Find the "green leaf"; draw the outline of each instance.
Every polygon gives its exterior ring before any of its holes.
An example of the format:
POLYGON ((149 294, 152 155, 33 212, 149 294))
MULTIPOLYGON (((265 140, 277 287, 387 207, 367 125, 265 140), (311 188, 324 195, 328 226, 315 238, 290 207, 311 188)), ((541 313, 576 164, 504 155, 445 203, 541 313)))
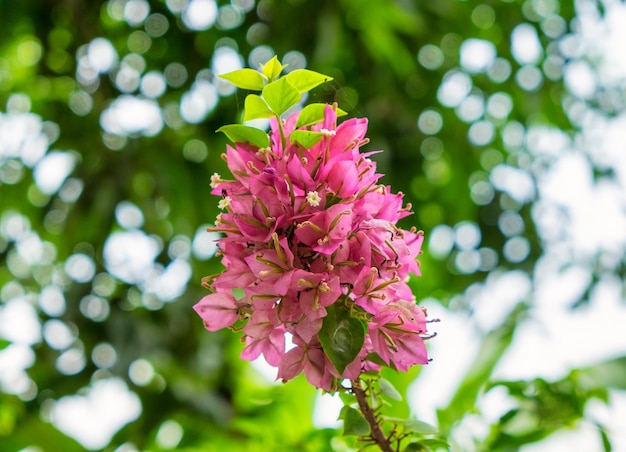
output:
POLYGON ((366 420, 359 410, 351 407, 345 407, 344 420, 344 424, 343 435, 351 435, 364 436, 370 432, 370 427, 366 420))
POLYGON ((252 90, 261 91, 265 85, 265 78, 261 73, 255 70, 247 68, 246 68, 220 75, 219 77, 228 81, 239 88, 252 90))
POLYGON ((300 99, 300 93, 286 78, 282 78, 274 82, 270 83, 263 88, 262 93, 263 98, 269 106, 277 115, 281 115, 290 108, 296 105, 300 99))
POLYGON ((298 91, 302 93, 309 91, 315 87, 332 79, 333 78, 314 71, 303 69, 296 69, 285 76, 298 91))
POLYGON ((267 77, 270 82, 274 80, 279 76, 282 71, 287 65, 281 65, 276 56, 275 56, 266 63, 266 64, 261 67, 263 74, 267 77))
POLYGON ((394 400, 400 401, 402 400, 402 396, 392 384, 387 380, 383 378, 380 378, 379 383, 380 390, 383 395, 388 397, 394 400))
POLYGON ((254 120, 252 119, 269 118, 275 116, 275 112, 271 111, 266 102, 259 96, 254 94, 251 94, 246 97, 244 105, 244 114, 243 121, 254 120))
POLYGON ((327 316, 324 317, 322 327, 318 335, 321 344, 324 351, 339 373, 343 373, 345 367, 353 361, 361 350, 364 342, 365 334, 365 326, 361 320, 351 317, 349 311, 344 307, 336 303, 327 307, 327 316))
POLYGON ((308 149, 318 143, 323 138, 324 134, 320 132, 316 132, 303 130, 294 130, 289 137, 291 143, 296 142, 300 144, 305 148, 308 149))
MULTIPOLYGON (((307 105, 303 108, 299 115, 298 120, 296 124, 296 128, 306 127, 323 121, 324 119, 324 114, 327 104, 321 103, 315 103, 307 105)), ((338 117, 343 116, 347 114, 345 111, 339 108, 336 108, 336 112, 338 117)))
POLYGON ((406 429, 416 433, 424 435, 435 434, 438 430, 437 428, 425 422, 414 419, 408 419, 404 421, 405 430, 406 429))
POLYGON ((236 124, 222 126, 216 132, 222 132, 234 143, 248 143, 260 148, 264 148, 269 147, 269 138, 266 132, 256 128, 248 126, 236 124))
POLYGON ((0 338, 0 350, 1 350, 7 347, 11 344, 11 341, 5 340, 7 339, 0 338))

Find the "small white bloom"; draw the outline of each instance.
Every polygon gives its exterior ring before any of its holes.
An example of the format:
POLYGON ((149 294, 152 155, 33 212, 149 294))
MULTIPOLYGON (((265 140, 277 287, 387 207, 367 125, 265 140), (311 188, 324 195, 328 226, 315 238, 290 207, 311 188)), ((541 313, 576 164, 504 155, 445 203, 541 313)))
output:
POLYGON ((219 201, 218 206, 220 209, 224 209, 230 206, 231 204, 232 198, 229 196, 225 196, 224 198, 219 201))
POLYGON ((307 193, 306 199, 309 205, 313 207, 315 207, 319 206, 321 199, 317 191, 311 191, 307 193))
POLYGON ((323 135, 331 137, 336 135, 336 131, 334 130, 330 130, 323 128, 319 130, 323 135))
POLYGON ((211 176, 210 181, 210 186, 213 190, 220 182, 221 184, 221 176, 217 173, 215 173, 211 176))

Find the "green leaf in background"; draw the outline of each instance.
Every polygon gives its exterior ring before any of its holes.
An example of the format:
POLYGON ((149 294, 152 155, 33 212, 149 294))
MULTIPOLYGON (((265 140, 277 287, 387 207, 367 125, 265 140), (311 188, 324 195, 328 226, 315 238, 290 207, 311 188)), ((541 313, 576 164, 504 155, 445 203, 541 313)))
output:
POLYGON ((361 412, 354 408, 350 407, 345 407, 345 410, 343 418, 344 420, 344 426, 343 435, 351 435, 362 436, 368 434, 370 431, 370 427, 366 420, 361 413, 361 412))
POLYGON ((239 88, 252 90, 261 91, 265 85, 265 78, 261 73, 255 70, 247 68, 237 70, 232 72, 220 75, 218 76, 221 78, 228 81, 239 88))
POLYGON ((308 131, 302 130, 293 131, 289 137, 292 143, 296 142, 302 145, 304 148, 309 149, 320 141, 324 137, 323 133, 319 132, 308 131))
POLYGON ((251 94, 246 97, 244 105, 244 114, 243 121, 254 120, 252 119, 269 118, 275 116, 275 113, 270 109, 265 101, 259 96, 254 94, 251 94))
POLYGON ((296 105, 300 99, 300 92, 285 78, 281 78, 276 81, 270 83, 263 88, 262 93, 263 98, 274 112, 280 116, 290 108, 296 105))
POLYGON ((2 338, 0 338, 0 350, 2 350, 10 345, 12 342, 2 338))
POLYGON ((429 435, 437 433, 437 428, 425 422, 414 419, 408 419, 404 421, 404 425, 405 429, 410 430, 410 431, 424 435, 429 435))
MULTIPOLYGON (((325 109, 328 104, 320 103, 314 103, 308 105, 303 108, 299 115, 298 120, 296 124, 296 128, 306 127, 323 121, 325 109)), ((337 117, 343 116, 347 114, 344 110, 338 108, 336 109, 337 117)))
POLYGON ((267 133, 262 130, 248 126, 236 124, 229 125, 223 126, 216 131, 224 133, 233 143, 248 143, 261 148, 269 147, 269 138, 267 133))
POLYGON ((331 361, 339 373, 343 373, 345 367, 353 361, 360 351, 364 342, 365 334, 365 326, 361 321, 350 316, 349 311, 344 307, 336 303, 326 308, 327 314, 323 321, 322 327, 318 335, 320 341, 324 351, 331 361))
POLYGON ((402 396, 392 384, 392 383, 387 380, 383 378, 379 378, 379 385, 381 393, 385 396, 397 401, 402 401, 402 396))
POLYGON ((285 76, 294 87, 301 93, 307 92, 321 84, 332 80, 332 77, 313 71, 305 69, 296 69, 285 76))
POLYGON ((274 81, 278 77, 282 71, 286 66, 281 64, 278 60, 276 56, 275 56, 266 63, 266 64, 262 66, 262 70, 263 74, 267 77, 270 82, 274 81))

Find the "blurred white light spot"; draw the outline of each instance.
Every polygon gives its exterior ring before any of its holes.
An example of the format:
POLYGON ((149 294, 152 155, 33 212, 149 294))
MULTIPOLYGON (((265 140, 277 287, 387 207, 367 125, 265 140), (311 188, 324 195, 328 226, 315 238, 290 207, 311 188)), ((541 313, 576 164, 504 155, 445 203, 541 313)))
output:
POLYGON ((58 371, 65 375, 74 375, 83 370, 86 364, 86 358, 82 349, 82 348, 73 347, 65 351, 60 355, 58 357, 55 364, 58 371))
POLYGON ((521 234, 524 230, 524 221, 521 216, 517 212, 508 210, 510 211, 503 212, 499 217, 498 221, 498 225, 501 231, 504 235, 508 237, 521 234))
POLYGON ((92 280, 96 272, 95 264, 92 258, 84 254, 79 253, 70 256, 66 261, 64 267, 65 271, 70 278, 77 282, 82 283, 88 282, 92 280))
POLYGON ((218 92, 213 84, 205 80, 199 80, 193 84, 191 91, 184 93, 181 99, 180 108, 181 117, 187 122, 195 124, 204 120, 207 116, 216 106, 218 102, 218 92))
POLYGON ((523 145, 525 136, 525 129, 523 125, 519 122, 515 121, 511 121, 506 124, 502 130, 502 139, 505 146, 507 150, 514 150, 519 148, 523 145))
POLYGON ((183 435, 183 429, 179 423, 173 420, 167 420, 161 424, 157 433, 156 437, 156 441, 161 448, 167 449, 171 449, 176 448, 182 439, 183 435))
POLYGON ((43 243, 39 237, 35 232, 29 231, 23 235, 17 243, 16 246, 17 251, 27 264, 32 265, 40 263, 43 255, 44 249, 43 243))
POLYGON ((495 194, 493 188, 489 182, 485 181, 478 181, 471 186, 470 196, 474 203, 478 205, 486 205, 490 203, 493 199, 495 194))
POLYGON ((434 110, 426 110, 421 113, 418 119, 417 124, 420 130, 425 134, 429 135, 433 135, 439 132, 443 125, 443 120, 440 113, 434 110))
POLYGON ((523 237, 517 237, 510 238, 505 244, 503 250, 504 257, 511 263, 518 263, 522 261, 528 257, 530 250, 530 245, 527 239, 523 237))
POLYGON ((21 297, 9 301, 0 307, 0 337, 4 338, 16 344, 32 345, 41 341, 41 325, 36 311, 32 304, 28 302, 26 297, 21 297))
POLYGON ((98 73, 106 73, 110 71, 118 61, 118 55, 115 49, 109 40, 101 37, 99 37, 90 42, 87 48, 87 57, 90 67, 98 73))
POLYGON ((507 80, 510 76, 512 71, 511 64, 507 59, 503 58, 497 58, 492 65, 488 68, 487 73, 489 77, 493 82, 498 83, 502 83, 507 80))
POLYGON ((513 101, 510 95, 506 93, 502 92, 497 92, 490 96, 487 102, 487 113, 494 118, 503 119, 507 117, 511 112, 513 108, 513 101))
POLYGON ((189 2, 189 0, 166 0, 166 4, 169 10, 174 13, 181 13, 189 2))
POLYGON ((491 122, 486 120, 476 122, 470 126, 468 133, 468 137, 471 143, 477 146, 483 146, 488 144, 494 139, 495 135, 495 127, 491 122))
POLYGON ((487 70, 492 64, 496 57, 496 48, 492 42, 480 39, 471 38, 466 40, 461 44, 460 53, 460 62, 462 67, 470 73, 478 73, 487 70))
POLYGON ((523 89, 527 91, 533 91, 537 90, 540 86, 543 80, 543 76, 541 70, 534 66, 530 65, 526 65, 519 69, 516 74, 515 79, 518 85, 523 89))
POLYGON ((566 64, 564 71, 564 81, 567 88, 573 95, 583 99, 590 99, 594 94, 596 90, 596 76, 594 72, 586 62, 579 60, 566 64))
POLYGON ((155 259, 160 251, 159 243, 153 238, 138 230, 123 232, 114 232, 105 241, 103 253, 106 268, 110 274, 125 282, 131 284, 135 284, 143 281, 145 277, 153 268, 155 259))
POLYGON ((483 247, 478 249, 480 257, 480 263, 479 270, 486 272, 490 271, 495 268, 498 263, 498 253, 494 250, 487 247, 483 247))
POLYGON ((167 65, 164 71, 164 74, 167 82, 171 87, 177 88, 183 85, 187 81, 188 75, 187 70, 184 65, 174 62, 167 65))
POLYGON ((163 119, 159 106, 154 100, 146 99, 142 99, 128 95, 122 95, 115 100, 108 108, 103 111, 100 118, 100 123, 104 130, 111 134, 121 136, 130 136, 140 135, 153 136, 159 133, 163 126, 163 119))
POLYGON ((43 337, 47 344, 52 348, 56 350, 63 350, 70 346, 74 340, 75 337, 71 330, 67 325, 67 324, 57 319, 53 319, 46 321, 43 325, 43 337))
POLYGON ((132 229, 139 228, 143 225, 144 219, 142 211, 134 204, 128 201, 122 201, 116 206, 115 213, 116 220, 120 226, 126 229, 132 229))
POLYGON ((172 261, 164 270, 155 272, 146 279, 142 284, 146 293, 152 293, 160 300, 165 302, 174 300, 179 297, 184 293, 187 284, 191 277, 191 266, 186 260, 178 258, 172 261))
POLYGON ((442 259, 448 256, 454 244, 455 235, 453 229, 446 225, 438 225, 428 234, 429 240, 428 246, 430 254, 432 254, 434 258, 442 259))
POLYGON ((444 60, 444 55, 441 49, 434 45, 430 44, 426 44, 420 48, 417 57, 418 61, 421 65, 427 69, 432 70, 436 70, 443 64, 444 60))
POLYGON ((539 62, 543 52, 535 27, 529 24, 525 23, 516 26, 511 34, 511 51, 516 61, 522 65, 529 64, 535 64, 539 62))
POLYGON ((133 361, 129 367, 129 377, 133 383, 139 386, 145 386, 151 382, 155 374, 154 368, 150 362, 144 359, 138 359, 133 361))
POLYGON ((455 265, 460 272, 467 274, 473 273, 479 269, 481 263, 481 259, 480 254, 477 250, 465 250, 458 252, 455 258, 455 265))
POLYGON ((182 12, 182 18, 183 22, 189 29, 198 31, 210 28, 215 23, 218 13, 217 3, 213 0, 190 0, 182 12))
POLYGON ((132 26, 136 26, 140 25, 144 22, 148 15, 150 11, 150 6, 147 1, 143 0, 129 0, 124 6, 123 16, 127 23, 132 26))
POLYGON ((491 181, 495 188, 505 192, 515 200, 521 203, 525 203, 531 201, 535 195, 535 182, 529 173, 523 170, 506 165, 497 165, 492 171, 490 177, 491 181))
MULTIPOLYGON (((219 75, 243 68, 243 59, 239 53, 232 48, 227 46, 220 46, 215 51, 212 58, 211 66, 213 73, 219 75)), ((236 87, 227 81, 217 78, 215 82, 218 90, 221 95, 229 95, 236 91, 236 87)), ((255 64, 250 67, 257 67, 255 64)))
POLYGON ((197 230, 192 242, 192 252, 195 257, 200 260, 207 260, 216 254, 217 249, 217 241, 220 238, 220 234, 212 232, 207 232, 206 228, 211 225, 203 225, 197 230))
POLYGON ((305 55, 298 51, 293 50, 286 53, 282 59, 282 63, 288 65, 285 69, 285 72, 290 72, 297 69, 302 69, 306 68, 307 61, 305 55))
POLYGON ((462 250, 466 250, 476 248, 479 244, 481 240, 481 233, 480 229, 477 224, 470 222, 461 222, 455 226, 455 240, 458 247, 462 250))
POLYGON ((140 89, 141 93, 147 97, 152 98, 157 98, 161 96, 165 91, 166 87, 166 83, 165 78, 161 72, 157 71, 150 71, 143 76, 140 83, 140 89))
POLYGON ((479 95, 474 94, 465 98, 461 103, 456 109, 456 113, 459 118, 463 121, 467 123, 473 122, 477 120, 483 115, 485 106, 483 98, 479 95))
POLYGON ((339 419, 339 415, 344 405, 338 393, 333 394, 327 393, 318 393, 315 400, 312 417, 313 425, 318 429, 331 428, 335 429, 342 425, 342 420, 339 419))
POLYGON ((39 189, 46 194, 52 194, 57 192, 67 177, 74 169, 76 162, 76 158, 74 154, 67 152, 54 151, 50 152, 38 162, 34 170, 33 177, 39 189))
POLYGON ((40 293, 38 302, 41 309, 47 316, 57 317, 64 314, 66 307, 66 302, 62 290, 57 285, 51 285, 43 288, 40 293))
POLYGON ((106 299, 93 295, 87 295, 81 299, 79 306, 81 313, 87 318, 95 322, 102 322, 108 318, 110 311, 109 303, 106 299))
POLYGON ((472 87, 472 80, 465 72, 453 71, 447 73, 444 77, 443 81, 437 92, 437 98, 442 105, 449 107, 457 107, 465 97, 469 94, 472 87))
POLYGON ((76 395, 63 397, 53 405, 50 415, 52 423, 60 430, 80 442, 85 448, 93 450, 103 448, 107 446, 116 432, 126 424, 138 418, 141 412, 140 399, 135 393, 131 392, 123 381, 117 378, 96 380, 87 391, 87 395, 76 395))
POLYGON ((94 348, 91 356, 93 361, 96 366, 102 369, 110 368, 116 363, 117 359, 117 353, 114 348, 108 343, 98 343, 94 348))

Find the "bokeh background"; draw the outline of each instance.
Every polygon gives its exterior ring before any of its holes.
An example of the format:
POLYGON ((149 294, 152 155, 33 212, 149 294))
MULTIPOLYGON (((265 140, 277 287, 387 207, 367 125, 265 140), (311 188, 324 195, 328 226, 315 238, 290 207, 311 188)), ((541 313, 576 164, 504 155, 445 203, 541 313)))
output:
POLYGON ((209 175, 227 172, 221 157, 227 139, 214 131, 224 124, 240 122, 245 94, 216 76, 243 67, 257 67, 276 54, 289 70, 307 67, 335 78, 302 101, 335 102, 350 115, 369 118, 369 150, 385 150, 375 156, 385 183, 404 193, 415 213, 402 224, 424 230, 427 239, 422 260, 423 277, 410 280, 417 300, 442 322, 432 325, 438 336, 429 342, 431 364, 404 374, 385 374, 406 397, 388 410, 398 416, 413 415, 436 426, 457 451, 626 451, 626 113, 626 6, 618 0, 434 0, 108 0, 0 0, 0 451, 147 450, 216 451, 353 451, 336 420, 340 401, 312 389, 301 377, 282 386, 264 362, 241 362, 239 336, 230 332, 207 333, 190 307, 205 294, 200 278, 221 271, 212 235, 205 230, 217 215, 217 198, 210 195, 209 175))

